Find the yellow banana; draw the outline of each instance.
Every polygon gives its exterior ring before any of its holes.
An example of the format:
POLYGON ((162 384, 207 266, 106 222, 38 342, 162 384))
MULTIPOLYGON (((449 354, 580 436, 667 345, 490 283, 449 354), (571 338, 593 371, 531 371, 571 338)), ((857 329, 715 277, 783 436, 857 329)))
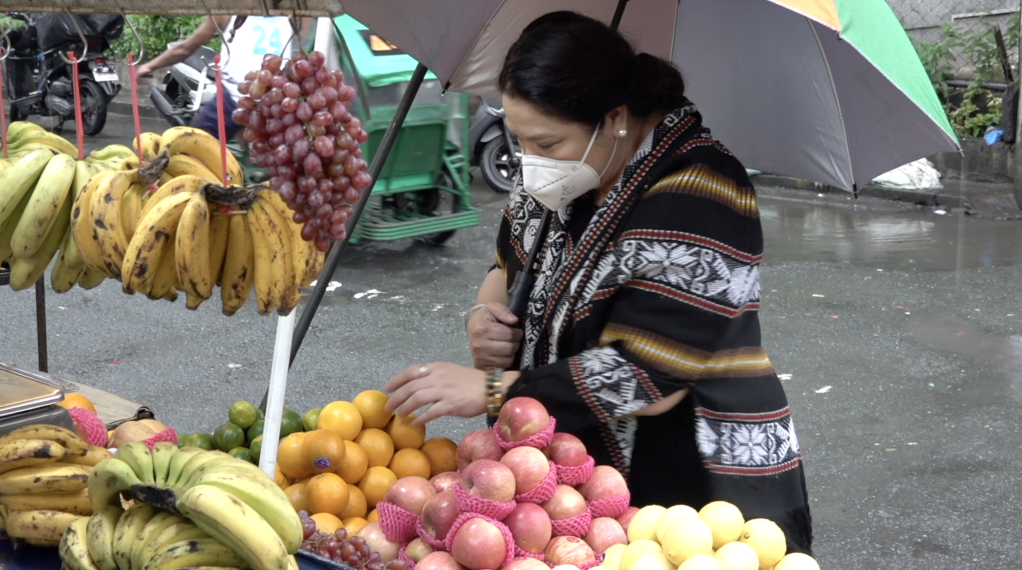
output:
MULTIPOLYGON (((89 180, 100 171, 91 169, 85 161, 76 161, 75 166, 75 174, 71 189, 71 195, 76 204, 78 203, 78 196, 89 180)), ((72 230, 69 234, 66 244, 62 247, 62 251, 65 265, 70 269, 81 269, 85 267, 85 263, 80 254, 72 230)))
POLYGON ((132 570, 131 563, 131 556, 132 548, 138 535, 145 527, 160 511, 154 507, 141 503, 136 503, 122 514, 115 527, 113 542, 114 559, 119 570, 132 570))
POLYGON ((100 285, 107 277, 107 275, 99 270, 89 267, 85 267, 77 282, 83 289, 88 290, 92 289, 100 285))
POLYGON ((122 144, 111 144, 89 153, 86 160, 103 162, 115 158, 126 158, 136 156, 136 151, 122 144))
POLYGON ((176 154, 170 155, 168 163, 163 172, 173 177, 185 175, 190 175, 197 176, 210 183, 221 184, 220 178, 215 174, 199 160, 187 154, 176 154))
POLYGON ((221 279, 221 297, 223 314, 230 316, 234 314, 247 302, 253 287, 255 274, 254 265, 254 250, 248 217, 248 213, 225 216, 229 219, 229 225, 227 251, 225 255, 221 279))
POLYGON ((75 269, 71 269, 66 266, 65 253, 66 245, 68 241, 74 241, 69 231, 65 236, 61 251, 58 256, 51 269, 50 280, 52 290, 57 293, 66 293, 72 289, 85 269, 83 268, 75 269))
POLYGON ((62 243, 70 225, 70 216, 72 208, 72 200, 68 196, 57 215, 54 225, 49 231, 38 251, 30 257, 24 258, 15 258, 11 264, 10 283, 11 288, 16 291, 26 289, 34 285, 44 274, 51 261, 62 243))
POLYGON ((90 516, 93 512, 88 490, 84 489, 76 492, 66 493, 52 493, 9 494, 0 496, 0 501, 11 511, 49 510, 58 510, 82 516, 90 516))
POLYGON ((47 493, 67 493, 79 491, 86 488, 89 475, 92 469, 84 466, 61 464, 50 464, 38 466, 21 468, 0 475, 0 494, 47 493))
POLYGON ((61 459, 60 462, 90 466, 95 466, 106 459, 114 458, 114 455, 107 448, 102 446, 90 445, 88 453, 84 456, 67 456, 61 459))
POLYGON ((325 259, 325 253, 318 251, 312 242, 305 241, 301 236, 301 225, 294 222, 292 218, 293 212, 289 209, 284 201, 276 191, 270 190, 261 190, 257 193, 259 199, 265 200, 282 218, 282 222, 287 226, 291 233, 291 241, 294 249, 295 273, 296 285, 301 293, 316 279, 325 259))
MULTIPOLYGON (((169 130, 162 135, 161 148, 167 151, 171 157, 177 154, 186 154, 193 157, 203 163, 216 177, 217 182, 222 183, 222 174, 220 141, 204 131, 175 131, 169 130)), ((240 185, 244 183, 244 175, 241 166, 229 150, 226 154, 227 162, 227 185, 240 185)))
POLYGON ((244 566, 244 561, 231 549, 219 541, 209 537, 191 540, 182 540, 171 544, 159 552, 145 564, 143 570, 172 570, 205 568, 209 570, 216 568, 244 566))
POLYGON ((168 197, 182 193, 192 193, 197 191, 207 184, 206 181, 198 177, 190 175, 183 175, 174 178, 162 185, 154 192, 150 196, 145 202, 140 217, 144 218, 155 206, 168 197))
POLYGON ((32 256, 38 251, 49 231, 57 221, 57 215, 67 198, 75 175, 75 159, 61 153, 52 157, 43 170, 33 189, 31 198, 19 221, 11 242, 12 254, 20 258, 27 258, 32 256))
POLYGON ((158 535, 171 526, 187 521, 183 518, 170 512, 161 512, 155 516, 149 521, 138 535, 132 547, 131 554, 131 565, 132 569, 143 568, 147 562, 142 559, 142 553, 146 546, 158 535))
POLYGON ((230 219, 232 216, 218 213, 215 209, 215 205, 211 205, 210 238, 210 250, 209 254, 210 262, 210 278, 214 284, 220 285, 220 281, 226 256, 229 233, 230 219))
POLYGON ((13 538, 21 539, 36 546, 53 547, 57 546, 68 527, 80 517, 74 514, 56 510, 29 510, 27 511, 9 511, 6 520, 6 532, 13 538))
POLYGON ((141 183, 136 183, 131 185, 122 197, 120 215, 122 230, 125 236, 125 243, 128 243, 135 232, 141 217, 141 213, 143 206, 143 197, 148 189, 141 183))
POLYGON ((0 446, 0 474, 17 469, 56 462, 67 455, 67 450, 58 443, 50 440, 38 439, 21 439, 8 442, 0 446))
POLYGON ((159 155, 161 143, 161 134, 150 132, 142 132, 140 136, 132 139, 132 145, 135 150, 139 150, 139 140, 141 140, 141 150, 146 161, 151 161, 156 159, 159 155))
POLYGON ((108 505, 97 511, 91 516, 86 528, 86 541, 91 559, 100 570, 117 570, 117 564, 114 557, 113 543, 115 530, 117 523, 124 512, 123 508, 119 505, 108 505))
POLYGON ((98 239, 93 210, 94 197, 114 179, 124 175, 115 171, 103 171, 94 176, 83 186, 74 203, 71 215, 71 229, 79 255, 87 267, 97 270, 110 277, 119 278, 120 274, 112 274, 104 262, 103 255, 98 239))
POLYGON ((0 227, 2 227, 15 208, 19 205, 24 197, 34 186, 53 155, 51 150, 37 150, 26 155, 0 173, 0 227))
POLYGON ((277 308, 285 309, 294 302, 295 294, 295 274, 290 231, 277 213, 262 200, 256 200, 246 215, 250 222, 255 260, 255 287, 259 313, 265 315, 277 308))
POLYGON ((102 261, 109 274, 120 275, 125 251, 131 236, 125 232, 120 216, 123 196, 133 184, 137 182, 137 171, 119 171, 112 176, 105 178, 103 182, 91 196, 91 214, 93 221, 93 238, 98 242, 102 261))
POLYGON ((166 299, 172 302, 176 301, 179 281, 177 275, 177 270, 175 250, 175 244, 171 243, 164 252, 157 268, 156 272, 151 281, 144 285, 145 289, 140 291, 152 300, 166 299))
POLYGON ((146 544, 141 553, 140 558, 145 564, 157 554, 172 545, 179 542, 208 538, 207 534, 192 523, 188 521, 184 521, 172 525, 163 529, 146 544))
POLYGON ((173 194, 159 202, 147 213, 143 215, 139 228, 129 244, 124 260, 121 279, 124 292, 131 294, 140 290, 152 280, 163 257, 174 244, 176 229, 182 213, 190 198, 192 193, 173 194))
POLYGON ((175 253, 178 277, 184 291, 191 297, 207 299, 212 295, 214 281, 211 277, 210 264, 210 209, 205 197, 205 192, 200 191, 192 194, 182 214, 176 233, 175 253))
POLYGON ((100 570, 92 560, 88 550, 87 538, 89 517, 79 517, 70 524, 60 541, 58 552, 63 563, 69 570, 100 570))
POLYGON ((37 439, 54 441, 66 449, 68 455, 79 456, 85 456, 89 451, 89 445, 74 432, 64 427, 46 424, 34 424, 15 429, 0 438, 0 445, 23 439, 37 439))

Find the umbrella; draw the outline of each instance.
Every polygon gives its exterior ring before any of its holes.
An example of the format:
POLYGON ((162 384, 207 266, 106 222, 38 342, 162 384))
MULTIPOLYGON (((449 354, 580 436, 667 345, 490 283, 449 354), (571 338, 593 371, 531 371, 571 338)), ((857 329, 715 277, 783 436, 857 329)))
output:
MULTIPOLYGON (((885 0, 627 0, 619 30, 641 50, 673 61, 684 74, 689 95, 716 136, 749 168, 813 180, 850 190, 880 174, 933 153, 961 149, 954 132, 907 35, 885 0)), ((546 13, 567 8, 609 23, 622 0, 345 0, 345 11, 426 65, 452 91, 497 96, 496 78, 506 51, 528 23, 546 13)))

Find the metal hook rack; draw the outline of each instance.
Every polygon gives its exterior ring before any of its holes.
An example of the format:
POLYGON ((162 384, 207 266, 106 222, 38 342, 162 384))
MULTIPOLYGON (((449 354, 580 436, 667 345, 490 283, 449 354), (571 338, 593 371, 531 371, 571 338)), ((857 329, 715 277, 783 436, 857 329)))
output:
POLYGON ((12 46, 10 38, 8 34, 14 29, 9 27, 8 29, 4 30, 2 34, 2 39, 4 46, 0 48, 0 62, 2 62, 8 58, 12 50, 12 46))
POLYGON ((199 0, 205 10, 208 17, 219 35, 223 47, 226 52, 226 58, 221 61, 212 63, 208 62, 204 56, 201 58, 205 66, 212 70, 223 70, 227 65, 231 57, 230 43, 227 39, 222 28, 217 23, 210 9, 204 0, 199 0))
POLYGON ((84 33, 79 24, 78 20, 71 11, 66 1, 63 2, 64 6, 64 10, 70 18, 72 23, 82 42, 83 46, 82 53, 78 56, 73 56, 73 52, 68 52, 74 59, 70 58, 60 51, 58 54, 63 61, 69 65, 76 65, 85 59, 88 52, 88 42, 84 33))
POLYGON ((145 46, 143 40, 118 0, 114 0, 114 3, 118 8, 125 21, 128 25, 132 33, 135 37, 139 45, 139 52, 133 63, 129 64, 133 67, 137 67, 143 58, 145 46))
POLYGON ((297 42, 299 51, 303 51, 300 38, 302 29, 301 23, 294 13, 288 16, 288 21, 292 31, 291 37, 285 43, 280 55, 283 59, 288 54, 289 50, 294 51, 293 41, 297 42))

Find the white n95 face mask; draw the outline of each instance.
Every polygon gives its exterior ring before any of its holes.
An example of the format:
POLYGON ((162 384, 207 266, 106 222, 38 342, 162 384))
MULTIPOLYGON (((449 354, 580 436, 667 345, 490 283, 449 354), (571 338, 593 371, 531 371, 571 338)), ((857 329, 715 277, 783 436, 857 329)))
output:
POLYGON ((615 136, 612 154, 602 173, 597 173, 594 168, 585 162, 600 130, 599 126, 594 133, 581 160, 577 161, 558 160, 532 155, 522 155, 522 173, 524 190, 550 210, 558 210, 589 191, 599 187, 602 176, 606 171, 614 157, 618 141, 615 136))

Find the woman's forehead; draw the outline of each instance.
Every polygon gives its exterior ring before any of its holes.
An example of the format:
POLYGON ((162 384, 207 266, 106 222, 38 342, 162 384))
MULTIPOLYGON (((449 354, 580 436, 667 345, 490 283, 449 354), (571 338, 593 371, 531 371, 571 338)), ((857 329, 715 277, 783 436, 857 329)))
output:
POLYGON ((503 101, 508 128, 521 137, 532 137, 544 133, 562 133, 573 130, 580 130, 578 125, 545 113, 530 102, 523 99, 505 95, 503 101))

